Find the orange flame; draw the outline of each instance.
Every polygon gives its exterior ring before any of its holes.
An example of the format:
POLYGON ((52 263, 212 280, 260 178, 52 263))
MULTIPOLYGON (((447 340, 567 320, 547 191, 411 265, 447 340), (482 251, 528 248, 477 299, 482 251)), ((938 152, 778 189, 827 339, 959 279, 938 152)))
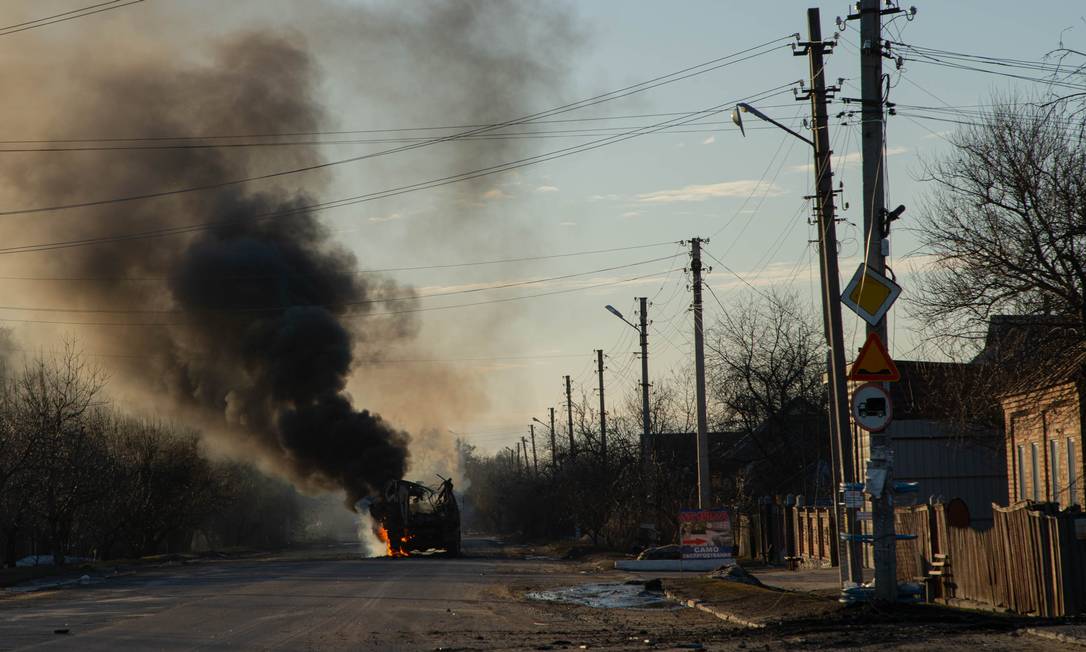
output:
POLYGON ((386 546, 386 555, 390 557, 405 557, 409 556, 403 544, 409 543, 411 537, 406 535, 401 537, 395 548, 393 546, 387 531, 383 526, 379 526, 376 533, 379 538, 386 546))

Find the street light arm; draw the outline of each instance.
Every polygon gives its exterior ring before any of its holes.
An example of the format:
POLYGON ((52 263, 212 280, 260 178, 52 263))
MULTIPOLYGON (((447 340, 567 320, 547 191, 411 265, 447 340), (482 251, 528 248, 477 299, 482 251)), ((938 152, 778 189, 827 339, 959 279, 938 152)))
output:
POLYGON ((804 136, 758 110, 754 107, 746 103, 737 103, 737 109, 750 113, 761 119, 770 123, 778 127, 802 140, 814 148, 814 142, 810 139, 804 136))
POLYGON ((622 313, 610 305, 605 306, 605 308, 614 315, 633 328, 639 332, 640 332, 640 328, 625 318, 622 313))

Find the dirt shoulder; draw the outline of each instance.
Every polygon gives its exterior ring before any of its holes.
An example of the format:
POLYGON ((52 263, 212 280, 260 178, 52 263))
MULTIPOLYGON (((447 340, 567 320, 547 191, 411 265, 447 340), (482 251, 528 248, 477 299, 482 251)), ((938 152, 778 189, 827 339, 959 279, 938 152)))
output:
POLYGON ((663 582, 665 593, 682 603, 710 612, 724 620, 750 627, 759 627, 791 621, 821 618, 840 612, 842 605, 835 600, 827 597, 762 587, 707 577, 667 579, 663 582))

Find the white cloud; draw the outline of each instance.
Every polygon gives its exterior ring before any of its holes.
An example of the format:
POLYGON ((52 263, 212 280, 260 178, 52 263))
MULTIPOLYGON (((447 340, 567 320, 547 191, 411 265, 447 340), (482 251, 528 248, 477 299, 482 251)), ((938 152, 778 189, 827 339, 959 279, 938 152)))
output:
POLYGON ((589 197, 589 201, 613 201, 620 200, 621 196, 617 194, 596 194, 589 197))
MULTIPOLYGON (((862 160, 862 153, 858 152, 851 152, 842 156, 835 156, 832 161, 832 165, 839 168, 859 164, 862 160)), ((807 164, 791 166, 789 169, 794 172, 814 172, 814 166, 812 162, 807 164)), ((892 147, 886 149, 886 156, 893 156, 905 153, 910 150, 905 147, 898 146, 892 147)))
POLYGON ((640 216, 642 214, 638 211, 630 211, 622 214, 623 219, 624 218, 632 218, 640 216))
POLYGON ((542 193, 559 192, 559 188, 556 186, 550 185, 543 185, 536 188, 535 191, 542 193))
POLYGON ((705 139, 702 143, 703 145, 707 145, 715 143, 715 135, 711 135, 705 139))
MULTIPOLYGON (((703 201, 715 198, 745 196, 751 194, 760 182, 753 180, 740 180, 713 184, 690 185, 677 189, 638 194, 637 201, 644 203, 662 203, 703 201)), ((762 186, 767 196, 779 196, 785 193, 785 189, 773 184, 766 184, 762 186)))
POLYGON ((504 199, 509 197, 509 195, 500 189, 494 188, 484 192, 480 197, 485 200, 491 200, 504 199))
POLYGON ((369 222, 377 223, 389 221, 402 219, 403 216, 399 213, 392 213, 392 214, 381 216, 373 216, 368 218, 369 222))
POLYGON ((572 226, 576 226, 577 224, 576 222, 568 221, 564 221, 559 223, 559 226, 564 226, 568 227, 572 226))

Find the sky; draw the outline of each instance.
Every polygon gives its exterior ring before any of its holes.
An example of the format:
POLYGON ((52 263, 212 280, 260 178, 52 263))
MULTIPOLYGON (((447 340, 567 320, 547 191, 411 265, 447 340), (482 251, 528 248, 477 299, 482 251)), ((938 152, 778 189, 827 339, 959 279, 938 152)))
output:
MULTIPOLYGON (((747 115, 745 138, 730 124, 727 111, 679 126, 492 175, 330 210, 322 214, 339 243, 357 256, 360 267, 414 288, 422 297, 418 334, 410 348, 390 350, 380 364, 359 364, 351 388, 357 402, 408 425, 445 429, 490 452, 512 444, 563 398, 563 375, 572 375, 576 395, 594 389, 595 348, 605 350, 608 410, 620 410, 626 395, 638 390, 637 332, 604 310, 611 303, 634 322, 636 297, 649 296, 651 378, 660 378, 691 366, 693 340, 686 247, 677 243, 695 236, 707 238, 707 326, 758 288, 784 288, 815 309, 817 260, 810 244, 811 151, 805 144, 747 115), (427 419, 418 419, 412 388, 433 376, 449 380, 465 391, 428 396, 427 419)), ((62 41, 109 49, 111 31, 124 30, 146 39, 194 44, 185 56, 200 57, 201 44, 238 29, 289 30, 310 45, 322 71, 321 100, 339 130, 390 130, 392 136, 448 135, 464 130, 433 127, 492 124, 560 107, 769 43, 779 46, 758 56, 634 94, 502 130, 517 138, 445 142, 389 156, 334 166, 319 195, 328 199, 378 192, 550 153, 698 111, 748 100, 782 122, 801 130, 810 104, 794 101, 792 88, 807 75, 807 60, 790 53, 788 36, 806 32, 806 7, 820 6, 824 37, 833 35, 846 2, 646 2, 601 0, 537 5, 508 21, 498 2, 475 4, 477 27, 458 40, 434 2, 333 2, 337 15, 398 16, 395 29, 359 29, 356 38, 330 40, 316 3, 269 1, 148 0, 116 11, 5 37, 0 46, 34 53, 62 41), (421 24, 436 29, 423 38, 410 31, 421 24), (494 75, 482 93, 478 75, 494 75)), ((904 106, 975 108, 990 103, 993 93, 1044 91, 1037 84, 910 61, 898 72, 889 61, 890 100, 902 107, 887 125, 887 205, 908 207, 893 236, 890 260, 908 296, 910 273, 926 264, 909 227, 930 188, 922 179, 924 163, 948 154, 946 138, 957 125, 932 119, 944 114, 904 106)), ((1086 12, 1079 1, 1030 2, 919 2, 914 19, 897 18, 885 33, 905 43, 977 54, 1038 60, 1060 43, 1086 47, 1086 12)), ((859 262, 861 224, 858 126, 831 123, 835 171, 843 186, 840 237, 842 285, 859 262)), ((859 96, 858 25, 851 23, 827 62, 827 79, 845 79, 838 98, 859 96)), ((890 352, 902 359, 917 354, 924 329, 898 308, 890 312, 890 352)), ((85 5, 79 0, 8 0, 0 9, 5 25, 85 5)), ((331 161, 389 148, 389 142, 324 144, 321 154, 331 161)), ((11 325, 17 338, 44 347, 70 334, 68 329, 11 325)), ((846 343, 855 351, 861 322, 846 311, 846 343)), ((10 123, 5 140, 55 135, 13 132, 10 123)), ((80 74, 94 74, 95 58, 82 61, 80 74)), ((306 188, 305 174, 282 182, 306 188)), ((850 108, 838 100, 829 109, 835 115, 850 108)))

